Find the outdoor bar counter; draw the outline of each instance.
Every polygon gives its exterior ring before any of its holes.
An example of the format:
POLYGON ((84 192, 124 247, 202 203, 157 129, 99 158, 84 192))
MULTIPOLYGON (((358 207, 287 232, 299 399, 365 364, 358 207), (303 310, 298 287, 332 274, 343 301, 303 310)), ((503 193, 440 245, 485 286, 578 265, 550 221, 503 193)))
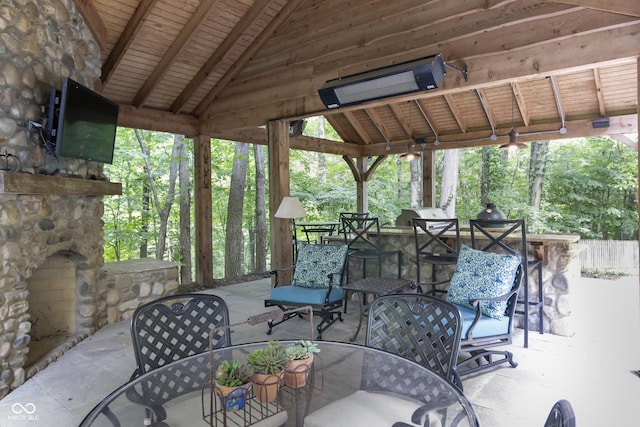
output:
MULTIPOLYGON (((544 332, 570 337, 574 332, 570 320, 571 309, 570 298, 571 287, 576 286, 580 279, 581 272, 579 254, 583 247, 579 242, 581 236, 572 234, 527 234, 528 254, 529 259, 541 259, 543 264, 544 332)), ((383 250, 401 250, 403 259, 402 264, 402 278, 416 281, 415 246, 413 229, 409 227, 383 227, 380 231, 383 250)), ((382 273, 384 277, 397 277, 397 257, 389 257, 384 260, 382 273)), ((537 279, 537 272, 534 268, 529 274, 529 298, 533 301, 538 298, 537 279)), ((350 264, 350 280, 354 281, 362 276, 362 263, 353 259, 350 264)), ((437 279, 444 280, 452 275, 454 267, 438 266, 437 279)), ((471 246, 470 231, 462 226, 460 231, 461 245, 471 246)), ((421 281, 428 282, 431 276, 431 264, 421 264, 421 281)), ((538 328, 537 310, 529 313, 530 321, 530 331, 534 333, 538 328)), ((368 262, 367 267, 367 276, 377 276, 377 267, 374 262, 368 262)), ((328 240, 336 242, 344 238, 341 236, 331 236, 328 240)), ((522 315, 516 315, 516 326, 522 325, 522 315)))

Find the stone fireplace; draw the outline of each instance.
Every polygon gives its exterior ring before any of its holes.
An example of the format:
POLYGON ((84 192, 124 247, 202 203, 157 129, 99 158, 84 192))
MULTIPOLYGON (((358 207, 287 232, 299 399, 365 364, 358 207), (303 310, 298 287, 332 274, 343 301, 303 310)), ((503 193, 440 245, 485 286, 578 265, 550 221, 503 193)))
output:
POLYGON ((64 337, 61 345, 70 347, 107 323, 106 290, 103 254, 103 195, 119 193, 105 178, 102 165, 94 162, 56 157, 43 144, 42 132, 30 130, 29 121, 44 124, 46 115, 45 106, 52 88, 60 89, 63 77, 68 76, 86 86, 96 88, 101 75, 101 57, 99 48, 71 0, 7 0, 0 8, 0 110, 0 399, 23 382, 37 368, 37 364, 25 370, 31 341, 60 332, 64 337))

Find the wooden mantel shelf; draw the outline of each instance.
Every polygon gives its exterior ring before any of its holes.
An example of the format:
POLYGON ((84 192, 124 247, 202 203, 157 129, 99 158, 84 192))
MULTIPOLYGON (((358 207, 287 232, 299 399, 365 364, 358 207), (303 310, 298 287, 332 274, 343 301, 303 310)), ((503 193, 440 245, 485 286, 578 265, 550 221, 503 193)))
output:
POLYGON ((95 195, 118 195, 122 194, 122 184, 118 183, 103 181, 85 179, 23 173, 0 171, 0 194, 41 194, 86 196, 95 195))

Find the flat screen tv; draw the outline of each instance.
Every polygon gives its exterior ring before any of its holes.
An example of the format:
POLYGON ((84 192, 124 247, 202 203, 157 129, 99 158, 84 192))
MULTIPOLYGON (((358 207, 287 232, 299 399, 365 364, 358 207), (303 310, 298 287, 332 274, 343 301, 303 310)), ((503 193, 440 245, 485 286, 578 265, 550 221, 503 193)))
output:
POLYGON ((62 91, 52 91, 49 107, 47 130, 51 138, 51 143, 55 142, 55 154, 59 156, 83 159, 104 163, 112 163, 113 159, 116 131, 119 106, 101 95, 67 77, 64 79, 62 91))

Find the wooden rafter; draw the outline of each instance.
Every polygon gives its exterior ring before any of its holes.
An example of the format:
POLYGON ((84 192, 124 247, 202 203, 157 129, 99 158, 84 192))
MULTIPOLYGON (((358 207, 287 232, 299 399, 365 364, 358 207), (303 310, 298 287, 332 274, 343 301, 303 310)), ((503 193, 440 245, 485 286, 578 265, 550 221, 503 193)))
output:
POLYGON ((185 104, 198 88, 215 69, 228 54, 241 37, 247 32, 264 13, 265 9, 270 5, 272 0, 257 0, 227 36, 221 44, 213 53, 172 104, 170 110, 175 113, 179 113, 185 104))
POLYGON ((640 17, 640 3, 636 0, 553 0, 553 2, 586 7, 597 10, 621 14, 636 17, 640 17))
POLYGON ((236 62, 232 66, 198 105, 194 111, 196 116, 201 116, 204 112, 211 104, 222 89, 242 71, 243 66, 247 64, 255 52, 257 52, 268 39, 289 16, 304 0, 290 0, 280 11, 276 16, 265 28, 236 62))
POLYGON ((511 92, 513 97, 515 97, 515 101, 517 108, 518 113, 523 122, 528 127, 531 123, 530 117, 527 111, 526 105, 524 101, 524 98, 521 91, 518 83, 513 83, 509 86, 511 86, 511 92))
POLYGON ((139 32, 154 6, 160 0, 142 0, 131 17, 105 62, 102 67, 102 74, 101 78, 103 86, 108 83, 116 68, 126 53, 127 49, 134 40, 137 33, 139 32))
POLYGON ((468 126, 463 118, 463 116, 451 94, 444 94, 444 98, 450 111, 457 123, 461 132, 466 134, 468 126))
POLYGON ((362 140, 364 144, 371 144, 371 139, 367 132, 356 118, 352 112, 348 111, 344 112, 344 116, 362 140))
POLYGON ((400 124, 406 134, 407 138, 411 138, 411 127, 409 122, 406 116, 400 108, 399 104, 390 104, 390 108, 400 124))
POLYGON ((107 31, 105 25, 95 9, 94 5, 92 5, 90 0, 74 0, 75 5, 86 22, 96 41, 101 50, 104 50, 106 45, 107 31))
POLYGON ((385 141, 389 141, 392 139, 390 133, 386 128, 383 120, 379 116, 374 109, 364 109, 370 119, 374 124, 385 140, 385 141))
POLYGON ((606 109, 603 95, 602 90, 602 83, 599 70, 596 67, 593 71, 594 75, 594 81, 596 93, 598 104, 598 109, 601 117, 606 117, 606 109))
POLYGON ((195 36, 198 29, 206 19, 210 10, 219 0, 203 0, 199 5, 196 11, 182 29, 176 39, 171 45, 169 49, 163 56, 146 80, 134 98, 133 105, 139 107, 143 105, 147 99, 169 70, 170 67, 176 59, 185 48, 188 42, 195 36))

